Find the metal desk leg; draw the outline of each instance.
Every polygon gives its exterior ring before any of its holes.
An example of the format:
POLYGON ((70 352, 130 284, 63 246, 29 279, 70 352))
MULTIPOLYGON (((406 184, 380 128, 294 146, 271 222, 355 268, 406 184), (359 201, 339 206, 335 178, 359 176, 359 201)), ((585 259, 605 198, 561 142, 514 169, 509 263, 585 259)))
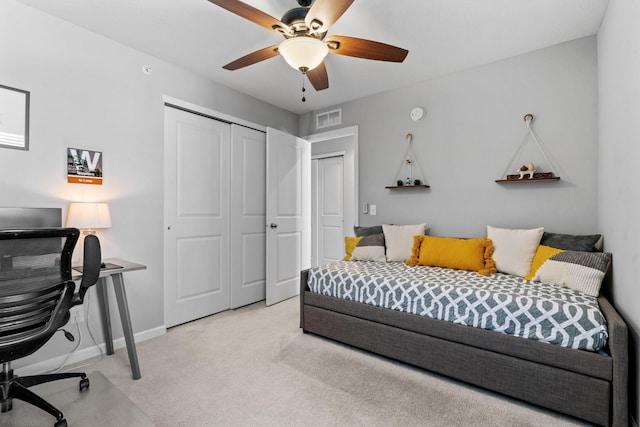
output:
POLYGON ((114 354, 113 339, 110 317, 107 289, 107 277, 101 277, 96 285, 97 289, 97 294, 99 306, 106 349, 106 353, 110 355, 114 354))
POLYGON ((135 344, 133 333, 124 284, 122 273, 118 273, 111 276, 114 284, 114 288, 119 310, 125 340, 132 372, 133 379, 140 379, 141 375, 135 344))

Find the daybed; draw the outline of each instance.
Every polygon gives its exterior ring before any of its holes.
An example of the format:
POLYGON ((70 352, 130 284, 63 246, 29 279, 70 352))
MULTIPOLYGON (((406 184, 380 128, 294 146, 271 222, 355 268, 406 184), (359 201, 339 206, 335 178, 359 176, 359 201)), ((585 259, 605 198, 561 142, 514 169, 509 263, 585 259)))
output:
MULTIPOLYGON (((310 290, 310 274, 318 273, 318 268, 301 271, 300 282, 300 325, 305 333, 312 333, 385 356, 524 401, 599 425, 628 426, 627 397, 627 325, 604 296, 597 296, 597 304, 606 322, 606 343, 598 352, 566 347, 489 330, 426 317, 396 309, 384 308, 366 303, 326 295, 310 290)), ((369 261, 345 261, 349 263, 365 263, 369 261)), ((419 266, 414 268, 441 268, 419 266)), ((508 276, 500 273, 492 276, 508 276)))

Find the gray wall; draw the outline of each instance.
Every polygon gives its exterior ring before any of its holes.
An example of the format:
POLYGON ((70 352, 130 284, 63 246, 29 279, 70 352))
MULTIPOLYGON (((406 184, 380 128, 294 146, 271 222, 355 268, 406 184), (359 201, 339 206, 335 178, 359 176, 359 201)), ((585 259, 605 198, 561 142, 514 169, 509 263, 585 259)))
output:
POLYGON ((640 58, 640 5, 637 1, 611 0, 598 37, 599 91, 600 106, 599 111, 599 225, 605 236, 604 249, 613 253, 612 300, 625 319, 630 328, 630 409, 636 425, 639 419, 640 403, 639 373, 640 369, 640 311, 638 307, 640 300, 640 288, 637 283, 640 276, 640 246, 637 241, 640 234, 640 175, 635 173, 640 155, 640 58))
MULTIPOLYGON (((426 221, 432 234, 455 236, 483 236, 487 225, 510 227, 531 227, 542 226, 551 231, 571 233, 592 233, 597 231, 597 80, 596 37, 589 37, 450 75, 407 88, 372 96, 329 108, 342 108, 343 126, 359 125, 359 189, 360 203, 368 202, 377 205, 378 216, 360 215, 360 224, 367 225, 386 223, 404 224, 426 221), (499 184, 493 182, 502 176, 523 140, 527 138, 524 156, 516 161, 515 169, 541 156, 526 129, 523 117, 527 112, 537 116, 532 126, 539 139, 544 145, 561 180, 553 183, 499 184), (405 134, 413 133, 413 148, 430 190, 388 190, 401 163, 406 145, 405 134), (415 105, 427 108, 426 118, 416 123, 410 120, 409 113, 415 105)), ((300 119, 300 134, 314 134, 315 116, 313 112, 300 119)))
MULTIPOLYGON (((0 4, 0 84, 31 91, 31 135, 29 152, 0 148, 0 206, 61 207, 65 217, 68 201, 106 201, 110 204, 113 228, 99 232, 105 257, 120 257, 148 265, 147 271, 127 274, 125 278, 135 332, 154 329, 163 326, 163 95, 167 95, 250 121, 295 133, 297 129, 296 115, 204 79, 172 65, 10 0, 3 0, 0 4), (103 152, 104 186, 66 184, 66 147, 84 148, 103 152), (142 73, 142 65, 153 66, 153 74, 148 76, 142 73)), ((74 346, 59 336, 24 364, 64 354, 74 346)), ((115 314, 114 332, 117 338, 121 333, 115 314)), ((94 324, 98 326, 97 311, 93 311, 94 324)), ((82 347, 90 346, 88 338, 82 347)))

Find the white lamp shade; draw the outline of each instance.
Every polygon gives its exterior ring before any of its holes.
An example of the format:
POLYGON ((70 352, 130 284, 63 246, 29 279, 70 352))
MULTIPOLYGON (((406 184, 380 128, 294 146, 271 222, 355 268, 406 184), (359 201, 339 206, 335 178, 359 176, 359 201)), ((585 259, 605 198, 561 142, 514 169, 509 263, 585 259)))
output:
POLYGON ((300 36, 287 39, 280 43, 279 48, 279 52, 290 66, 298 70, 308 71, 313 69, 320 65, 328 53, 329 49, 325 43, 318 39, 306 36, 300 36))
POLYGON ((66 226, 81 229, 92 229, 108 228, 112 226, 109 208, 107 203, 70 203, 67 216, 66 226))

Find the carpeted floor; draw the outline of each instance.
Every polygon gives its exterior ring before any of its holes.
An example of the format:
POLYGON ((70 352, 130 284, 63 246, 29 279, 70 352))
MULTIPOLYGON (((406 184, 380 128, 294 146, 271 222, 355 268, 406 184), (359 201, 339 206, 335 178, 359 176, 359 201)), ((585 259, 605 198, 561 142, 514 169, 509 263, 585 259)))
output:
MULTIPOLYGON (((66 379, 33 387, 33 391, 62 411, 70 426, 93 426, 116 427, 132 426, 141 427, 153 427, 154 423, 147 417, 119 390, 100 372, 87 372, 90 379, 90 390, 79 392, 79 379, 66 379)), ((55 418, 43 411, 19 400, 13 400, 13 410, 0 414, 0 427, 32 427, 53 426, 55 418)))
MULTIPOLYGON (((270 307, 259 303, 236 310, 222 313, 170 329, 166 335, 137 344, 143 379, 132 381, 125 348, 99 361, 87 369, 100 371, 130 401, 127 407, 140 410, 156 426, 503 426, 575 426, 583 423, 418 369, 301 332, 298 326, 299 299, 294 298, 270 307)), ((67 416, 70 427, 107 426, 110 414, 117 409, 107 404, 94 409, 99 413, 93 419, 75 415, 80 402, 75 402, 67 416)), ((103 392, 92 384, 90 394, 102 396, 103 392)), ((119 425, 147 426, 144 421, 119 425)), ((0 423, 4 427, 5 414, 1 414, 0 423)))

